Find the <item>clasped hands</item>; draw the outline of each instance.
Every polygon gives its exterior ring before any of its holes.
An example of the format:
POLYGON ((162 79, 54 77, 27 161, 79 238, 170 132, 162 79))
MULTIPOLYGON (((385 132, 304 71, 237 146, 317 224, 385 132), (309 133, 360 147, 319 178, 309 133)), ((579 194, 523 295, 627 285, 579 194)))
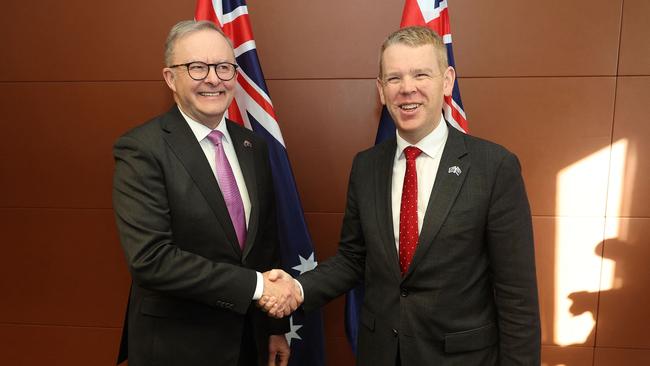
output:
POLYGON ((295 280, 289 274, 282 270, 278 269, 273 269, 262 274, 264 281, 264 288, 262 296, 257 302, 257 306, 259 307, 270 316, 276 318, 282 318, 288 316, 298 308, 303 303, 303 297, 299 286, 295 280))

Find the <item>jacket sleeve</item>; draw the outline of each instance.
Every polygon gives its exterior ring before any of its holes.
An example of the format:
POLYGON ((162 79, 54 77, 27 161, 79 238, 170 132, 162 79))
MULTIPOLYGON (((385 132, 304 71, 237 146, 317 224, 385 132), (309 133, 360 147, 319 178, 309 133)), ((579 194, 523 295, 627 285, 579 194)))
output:
POLYGON ((305 301, 303 307, 308 311, 318 308, 356 286, 363 280, 365 268, 366 250, 357 201, 358 197, 357 190, 361 188, 363 180, 359 179, 363 175, 359 156, 358 154, 353 163, 349 179, 346 205, 341 232, 339 246, 336 254, 318 265, 314 270, 305 273, 298 278, 303 288, 305 301))
POLYGON ((540 365, 541 336, 536 278, 533 235, 530 209, 518 160, 513 154, 507 153, 498 166, 490 202, 486 232, 491 274, 493 279, 498 317, 500 365, 540 365))
POLYGON ((143 288, 231 310, 241 314, 247 313, 255 288, 256 276, 255 271, 231 264, 216 262, 182 249, 173 241, 170 209, 167 198, 164 170, 147 144, 133 137, 125 136, 117 140, 114 148, 115 168, 113 186, 113 206, 121 243, 133 281, 143 288))

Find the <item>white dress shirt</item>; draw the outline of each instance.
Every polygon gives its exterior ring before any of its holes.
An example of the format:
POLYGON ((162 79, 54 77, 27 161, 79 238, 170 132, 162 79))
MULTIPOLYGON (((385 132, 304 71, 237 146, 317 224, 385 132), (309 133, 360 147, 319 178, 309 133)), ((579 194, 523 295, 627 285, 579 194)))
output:
MULTIPOLYGON (((244 208, 247 229, 250 216, 251 206, 250 199, 241 169, 234 148, 233 143, 226 126, 225 117, 222 117, 221 121, 215 129, 223 133, 222 142, 226 156, 231 167, 241 196, 244 208)), ((203 124, 194 120, 183 112, 179 106, 179 111, 186 121, 194 134, 202 149, 211 168, 213 173, 217 179, 216 164, 216 151, 214 145, 207 137, 213 130, 203 124)), ((255 292, 253 296, 253 301, 261 298, 263 291, 263 278, 261 273, 257 272, 257 280, 255 292)))
MULTIPOLYGON (((417 146, 422 152, 416 160, 416 165, 418 182, 418 232, 421 232, 422 224, 428 203, 435 180, 441 157, 448 135, 448 128, 444 119, 441 115, 439 124, 433 131, 414 145, 410 144, 399 135, 398 131, 396 135, 397 146, 393 165, 391 199, 393 218, 393 227, 395 238, 396 249, 399 254, 399 226, 401 199, 404 178, 406 167, 406 159, 403 153, 404 149, 409 146, 417 146)), ((295 281, 300 289, 301 293, 304 299, 304 292, 301 284, 297 281, 295 281)))
POLYGON ((418 232, 421 232, 423 222, 429 200, 435 180, 441 157, 448 135, 448 128, 441 114, 439 125, 433 131, 419 141, 414 146, 409 143, 400 136, 398 131, 396 135, 397 145, 393 166, 391 197, 393 228, 395 240, 396 248, 399 254, 399 228, 401 201, 404 177, 406 168, 406 158, 403 152, 406 147, 413 146, 419 148, 422 152, 416 160, 417 177, 418 197, 417 213, 418 215, 418 232))

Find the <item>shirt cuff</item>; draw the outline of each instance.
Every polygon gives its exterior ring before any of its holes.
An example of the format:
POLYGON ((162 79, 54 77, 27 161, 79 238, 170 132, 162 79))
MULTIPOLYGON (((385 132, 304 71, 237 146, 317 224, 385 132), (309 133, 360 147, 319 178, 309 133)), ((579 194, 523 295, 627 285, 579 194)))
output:
POLYGON ((252 300, 255 300, 253 301, 259 300, 262 296, 264 289, 264 282, 263 277, 261 273, 256 271, 257 280, 256 285, 255 292, 254 292, 252 300))
POLYGON ((301 296, 303 300, 304 303, 304 293, 303 288, 301 284, 298 280, 294 279, 295 284, 296 283, 300 290, 301 296))

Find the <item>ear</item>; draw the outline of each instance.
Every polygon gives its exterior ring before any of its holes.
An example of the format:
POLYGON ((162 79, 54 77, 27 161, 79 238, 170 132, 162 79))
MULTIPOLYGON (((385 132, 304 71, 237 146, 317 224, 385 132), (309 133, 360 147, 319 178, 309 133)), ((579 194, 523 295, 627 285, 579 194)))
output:
POLYGON ((176 92, 175 81, 175 75, 173 70, 169 68, 165 67, 162 71, 163 77, 169 88, 174 92, 176 92))
POLYGON ((454 83, 456 76, 455 70, 453 67, 449 66, 445 71, 443 77, 444 78, 443 83, 443 92, 445 96, 451 96, 453 89, 454 83))
POLYGON ((386 105, 385 97, 383 91, 383 85, 379 77, 376 80, 376 84, 382 105, 386 105))

